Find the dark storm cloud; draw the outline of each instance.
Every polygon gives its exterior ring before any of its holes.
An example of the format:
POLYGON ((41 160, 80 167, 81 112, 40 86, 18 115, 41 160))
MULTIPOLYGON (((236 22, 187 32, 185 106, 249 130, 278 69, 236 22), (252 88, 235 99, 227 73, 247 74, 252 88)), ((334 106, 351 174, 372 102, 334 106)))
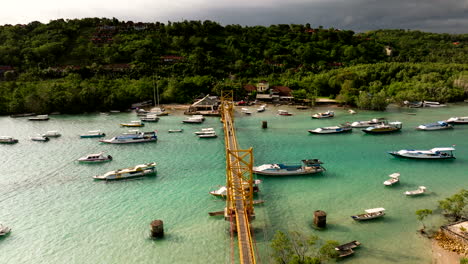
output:
POLYGON ((255 25, 285 24, 296 23, 301 24, 310 23, 312 27, 322 25, 326 28, 330 27, 360 31, 389 28, 396 29, 409 29, 436 32, 459 33, 468 33, 468 0, 390 0, 386 1, 368 0, 352 0, 344 1, 333 0, 329 1, 317 1, 284 3, 287 1, 272 1, 268 4, 261 3, 251 7, 243 7, 218 4, 216 8, 204 7, 198 10, 196 6, 183 12, 172 12, 167 16, 168 20, 177 21, 181 19, 211 20, 226 24, 255 25))

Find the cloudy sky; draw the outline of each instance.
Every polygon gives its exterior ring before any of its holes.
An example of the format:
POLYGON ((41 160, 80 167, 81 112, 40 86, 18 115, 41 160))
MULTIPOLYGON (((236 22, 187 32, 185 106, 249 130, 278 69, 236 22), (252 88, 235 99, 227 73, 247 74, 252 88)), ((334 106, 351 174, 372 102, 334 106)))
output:
POLYGON ((288 24, 294 23, 299 24, 310 23, 312 27, 322 26, 361 31, 386 28, 423 30, 431 32, 468 33, 468 0, 131 0, 10 0, 3 0, 0 9, 0 25, 7 24, 25 24, 35 20, 45 23, 58 18, 66 18, 103 17, 145 22, 160 22, 188 20, 209 20, 216 21, 224 25, 230 24, 253 25, 288 24))

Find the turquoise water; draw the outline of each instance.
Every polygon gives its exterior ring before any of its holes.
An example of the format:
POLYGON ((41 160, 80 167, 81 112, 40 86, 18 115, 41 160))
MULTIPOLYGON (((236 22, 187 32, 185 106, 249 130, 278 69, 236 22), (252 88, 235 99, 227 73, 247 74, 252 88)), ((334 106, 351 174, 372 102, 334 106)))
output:
MULTIPOLYGON (((203 125, 182 124, 183 114, 176 111, 171 115, 163 118, 157 123, 148 123, 142 131, 159 130, 159 139, 157 143, 119 145, 99 144, 96 139, 80 139, 78 135, 89 130, 101 129, 111 137, 127 130, 117 124, 137 119, 133 112, 107 115, 94 114, 74 116, 61 115, 52 117, 48 122, 31 122, 24 118, 0 117, 0 135, 11 135, 21 140, 17 145, 0 145, 0 187, 0 222, 12 227, 13 231, 8 237, 0 239, 1 263, 226 263, 231 261, 231 241, 227 223, 220 217, 209 217, 207 212, 223 210, 224 202, 207 193, 225 182, 225 165, 223 136, 213 139, 199 139, 192 133, 203 127, 214 127, 220 136, 223 129, 218 117, 208 117, 203 125), (152 177, 107 183, 93 180, 92 175, 151 161, 157 162, 158 174, 152 177), (115 157, 113 161, 103 164, 77 164, 76 159, 86 154, 103 151, 115 157), (156 219, 164 220, 165 239, 156 241, 149 239, 149 223, 156 219), (58 130, 63 136, 44 143, 30 141, 28 137, 48 130, 58 130), (185 128, 183 133, 167 133, 168 129, 185 128)), ((468 126, 457 126, 454 130, 426 132, 413 130, 417 125, 468 114, 468 106, 452 105, 446 108, 430 109, 409 109, 391 108, 386 112, 359 111, 355 116, 337 108, 335 119, 313 120, 310 113, 328 109, 300 110, 286 108, 295 114, 289 117, 275 115, 277 108, 269 107, 265 113, 255 113, 251 116, 237 115, 236 123, 238 140, 242 148, 254 147, 255 164, 278 162, 295 162, 307 158, 320 158, 328 171, 320 175, 282 178, 259 177, 264 180, 258 199, 267 200, 264 205, 256 207, 256 219, 253 224, 260 263, 271 263, 269 243, 276 230, 293 230, 343 242, 358 240, 362 245, 354 256, 343 263, 431 263, 430 242, 416 233, 420 225, 413 214, 416 210, 426 208, 435 209, 437 202, 467 186, 468 126), (358 129, 349 134, 327 135, 310 135, 306 129, 339 124, 348 121, 366 120, 381 117, 404 122, 402 133, 383 135, 366 135, 358 129), (421 161, 396 159, 385 152, 406 148, 425 149, 448 146, 456 144, 456 161, 421 161), (367 222, 355 222, 349 216, 374 207, 385 207, 388 213, 384 218, 367 222), (319 231, 312 229, 313 212, 318 209, 327 211, 327 230, 319 231), (382 183, 393 172, 401 172, 401 185, 386 188, 382 183), (419 197, 405 197, 403 191, 416 189, 420 185, 427 186, 429 194, 419 197), (268 129, 261 129, 261 123, 268 120, 268 129)), ((434 226, 442 222, 441 217, 433 217, 426 222, 434 226)))

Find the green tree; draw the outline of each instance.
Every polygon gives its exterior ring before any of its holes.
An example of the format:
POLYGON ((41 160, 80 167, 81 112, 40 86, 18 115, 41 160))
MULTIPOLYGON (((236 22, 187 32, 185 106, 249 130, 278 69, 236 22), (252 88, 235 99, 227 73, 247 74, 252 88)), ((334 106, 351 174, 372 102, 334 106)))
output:
POLYGON ((439 208, 440 208, 448 215, 454 218, 454 222, 458 220, 462 217, 467 215, 465 211, 466 207, 468 203, 468 190, 462 189, 462 190, 452 196, 445 199, 439 201, 439 208))
POLYGON ((432 210, 428 209, 419 209, 421 210, 417 210, 415 213, 417 217, 418 221, 420 221, 423 226, 423 229, 422 227, 421 232, 424 232, 424 230, 426 227, 424 223, 424 220, 425 218, 433 213, 432 210))

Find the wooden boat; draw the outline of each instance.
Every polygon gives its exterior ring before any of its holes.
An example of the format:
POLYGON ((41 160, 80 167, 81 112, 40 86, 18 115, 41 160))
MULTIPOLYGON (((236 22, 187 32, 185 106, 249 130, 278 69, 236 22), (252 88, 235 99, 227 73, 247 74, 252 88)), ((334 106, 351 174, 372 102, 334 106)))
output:
POLYGON ((444 121, 437 121, 437 122, 426 124, 420 125, 415 129, 419 130, 428 131, 438 130, 453 129, 453 126, 444 121))
POLYGON ((80 138, 94 138, 103 137, 107 135, 99 130, 91 130, 93 131, 89 131, 85 134, 80 135, 80 138))
POLYGON ((383 184, 387 186, 391 186, 397 183, 399 183, 399 181, 400 173, 393 173, 389 175, 390 179, 386 180, 383 184))
POLYGON ((103 175, 99 175, 93 176, 94 179, 103 180, 116 180, 130 178, 140 177, 155 173, 156 171, 156 167, 155 169, 156 163, 154 162, 150 162, 152 163, 149 163, 137 165, 133 167, 121 169, 116 170, 107 172, 103 175))
POLYGON ((0 236, 5 236, 9 233, 10 233, 11 230, 12 229, 2 224, 0 224, 0 236))
POLYGON ((452 152, 456 150, 452 147, 448 147, 444 148, 435 148, 428 150, 403 150, 388 152, 390 154, 394 156, 405 158, 418 159, 455 159, 455 158, 452 152))
POLYGON ((179 133, 183 132, 183 129, 170 129, 169 128, 168 133, 179 133))
POLYGON ((59 137, 62 135, 57 131, 48 131, 44 134, 43 135, 50 138, 51 137, 59 137))
POLYGON ((287 116, 291 116, 292 114, 285 110, 278 110, 278 115, 287 116))
POLYGON ((207 132, 202 134, 198 134, 198 137, 201 138, 215 138, 217 137, 217 133, 216 135, 215 131, 207 131, 207 132))
POLYGON ((13 144, 18 143, 18 139, 16 139, 10 136, 0 136, 0 144, 13 144))
POLYGON ((383 208, 371 208, 373 209, 368 209, 364 211, 367 213, 363 214, 355 215, 351 216, 352 219, 357 221, 361 221, 373 219, 381 217, 385 215, 385 209, 383 208))
POLYGON ((90 163, 98 163, 110 161, 113 159, 111 155, 107 155, 107 156, 102 152, 95 154, 89 154, 85 156, 78 159, 79 162, 90 163))
POLYGON ((355 254, 354 253, 353 249, 361 245, 361 243, 356 240, 337 246, 335 249, 338 253, 339 255, 337 256, 341 258, 344 257, 349 256, 353 254, 355 254))
POLYGON ((312 174, 322 172, 326 170, 326 169, 320 165, 324 163, 317 159, 309 159, 307 160, 302 160, 302 164, 282 164, 278 163, 274 164, 265 164, 255 167, 253 167, 253 171, 255 174, 271 176, 284 176, 303 175, 312 174))
POLYGON ((48 115, 36 115, 38 116, 29 117, 28 120, 31 121, 45 121, 49 120, 49 119, 48 115))
POLYGON ((132 121, 129 123, 121 123, 120 126, 125 127, 143 127, 144 125, 141 120, 135 120, 137 121, 132 121))
POLYGON ((387 123, 387 120, 384 118, 376 118, 366 121, 356 121, 351 123, 351 126, 354 128, 365 128, 373 126, 387 123))
POLYGON ((364 132, 368 134, 383 134, 396 132, 400 131, 402 127, 402 123, 400 122, 391 122, 387 124, 382 124, 370 127, 367 128, 362 130, 364 132))
POLYGON ((334 111, 332 111, 328 110, 328 111, 321 113, 317 113, 313 115, 312 114, 312 118, 317 119, 330 118, 334 117, 335 114, 334 111))
POLYGON ((407 190, 404 194, 408 196, 415 196, 420 195, 426 192, 426 187, 424 186, 418 186, 420 187, 416 190, 408 191, 407 190))
POLYGON ((464 117, 452 117, 445 121, 446 122, 450 124, 468 124, 468 116, 464 117))
POLYGON ((335 126, 327 127, 317 128, 313 130, 308 130, 309 133, 314 134, 328 134, 341 133, 352 132, 352 127, 348 124, 343 124, 339 126, 335 126))

